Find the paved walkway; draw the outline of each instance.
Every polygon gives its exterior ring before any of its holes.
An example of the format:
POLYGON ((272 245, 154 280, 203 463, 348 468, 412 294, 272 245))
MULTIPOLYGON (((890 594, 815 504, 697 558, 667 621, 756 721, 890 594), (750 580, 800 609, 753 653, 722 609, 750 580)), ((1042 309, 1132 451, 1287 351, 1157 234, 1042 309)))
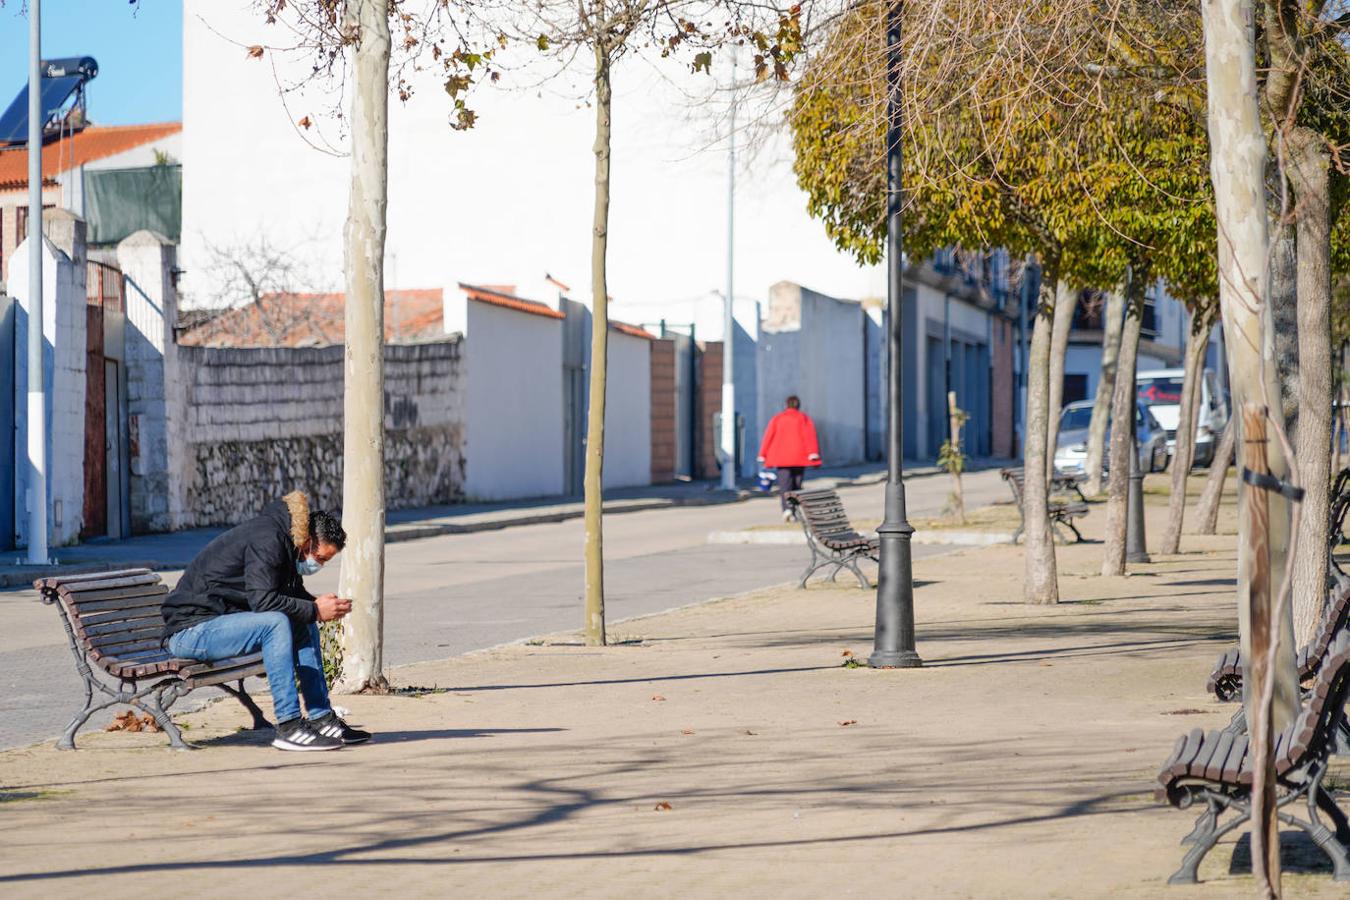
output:
MULTIPOLYGON (((184 568, 205 544, 223 530, 219 528, 202 528, 164 534, 145 535, 114 541, 97 539, 77 546, 52 548, 55 565, 35 567, 23 564, 22 551, 5 551, 0 557, 0 588, 31 585, 35 579, 46 576, 129 567, 146 567, 164 571, 184 568)), ((567 521, 584 515, 584 503, 578 498, 544 498, 496 503, 466 503, 389 511, 387 518, 386 542, 393 543, 449 534, 473 533, 510 527, 567 521)), ((606 491, 605 512, 612 514, 676 507, 709 505, 738 502, 755 495, 753 491, 725 492, 712 482, 700 481, 606 491)), ((825 469, 814 475, 807 486, 867 485, 884 481, 884 466, 874 463, 825 469)), ((937 467, 912 463, 906 469, 911 478, 936 474, 937 467)), ((979 462, 973 469, 997 467, 999 460, 979 462)))
MULTIPOLYGON (((1234 637, 1232 536, 1185 539, 1186 553, 1136 568, 1131 577, 1101 579, 1097 543, 1060 549, 1063 604, 1044 608, 1020 605, 1021 550, 1003 545, 916 560, 918 631, 925 669, 888 672, 840 666, 869 652, 874 594, 850 588, 773 589, 626 622, 613 630, 634 642, 586 649, 570 634, 397 669, 395 682, 437 692, 351 699, 352 718, 378 731, 376 743, 327 755, 281 754, 241 731, 242 710, 222 702, 184 718, 198 753, 168 753, 156 735, 92 732, 80 753, 61 754, 44 745, 0 754, 6 837, 0 844, 0 893, 13 897, 172 894, 291 896, 299 885, 339 885, 342 892, 405 896, 792 897, 844 896, 1225 897, 1251 893, 1245 843, 1224 842, 1208 859, 1199 888, 1166 888, 1193 816, 1156 804, 1150 792, 1156 768, 1185 729, 1223 725, 1232 710, 1204 695, 1204 678, 1217 651, 1234 637)), ((1304 845, 1284 878, 1288 897, 1344 897, 1304 845)), ((1163 518, 1154 507, 1149 526, 1159 536, 1163 518)), ((1097 534, 1102 516, 1094 510, 1087 533, 1097 534)), ((1338 762, 1336 777, 1344 787, 1350 768, 1338 762)))

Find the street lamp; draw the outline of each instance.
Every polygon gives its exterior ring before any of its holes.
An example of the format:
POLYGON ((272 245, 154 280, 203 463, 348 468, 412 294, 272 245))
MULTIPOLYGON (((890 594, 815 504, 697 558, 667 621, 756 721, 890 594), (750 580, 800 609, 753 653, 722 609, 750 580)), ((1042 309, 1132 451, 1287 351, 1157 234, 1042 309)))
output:
POLYGON ((902 277, 901 191, 902 187, 902 88, 900 76, 901 0, 891 0, 887 16, 887 162, 888 370, 888 466, 884 520, 877 530, 880 537, 880 561, 877 591, 874 649, 868 664, 875 668, 905 668, 922 666, 922 661, 915 649, 914 610, 911 545, 912 526, 906 520, 902 465, 902 277))

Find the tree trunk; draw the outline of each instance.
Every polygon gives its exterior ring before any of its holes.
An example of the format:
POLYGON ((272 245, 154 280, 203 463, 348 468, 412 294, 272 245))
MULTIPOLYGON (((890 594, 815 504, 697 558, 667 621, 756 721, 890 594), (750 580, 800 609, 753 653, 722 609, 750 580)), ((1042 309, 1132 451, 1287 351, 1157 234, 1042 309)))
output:
POLYGON ((1298 389, 1299 422, 1296 437, 1296 452, 1305 496, 1299 507, 1300 522, 1294 569, 1293 612, 1296 638, 1301 646, 1314 638, 1326 600, 1329 557, 1327 540, 1331 467, 1332 360, 1330 307, 1329 152, 1320 134, 1301 127, 1292 130, 1287 174, 1297 199, 1297 297, 1299 376, 1298 389))
POLYGON ((1169 499, 1168 519, 1160 552, 1169 555, 1178 553, 1185 511, 1187 479, 1194 458, 1195 440, 1199 403, 1202 393, 1203 366, 1212 320, 1202 312, 1200 321, 1193 322, 1185 353, 1184 374, 1171 474, 1171 491, 1169 499))
POLYGON ((604 440, 606 398, 608 321, 607 312, 607 238, 610 192, 611 120, 612 93, 610 59, 604 38, 597 38, 595 47, 596 129, 593 149, 595 160, 595 184, 592 253, 592 328, 586 456, 584 481, 585 573, 585 601, 584 624, 585 641, 588 646, 602 646, 607 643, 604 602, 602 519, 604 440))
POLYGON ((1053 477, 1054 471, 1053 459, 1057 449, 1060 418, 1063 406, 1063 392, 1065 361, 1073 318, 1079 300, 1079 291, 1071 289, 1066 281, 1060 279, 1056 285, 1056 292, 1050 355, 1048 414, 1047 421, 1047 473, 1053 477))
POLYGON ((949 431, 952 463, 951 472, 953 483, 952 505, 954 519, 959 524, 965 525, 965 512, 962 479, 962 471, 964 463, 961 438, 962 424, 962 411, 958 408, 956 391, 948 391, 949 431))
MULTIPOLYGON (((1216 207, 1220 298, 1235 410, 1250 402, 1279 409, 1280 397, 1266 294, 1268 242, 1265 181, 1266 139, 1258 111, 1253 0, 1201 0, 1206 54, 1208 126, 1211 150, 1210 164, 1216 207)), ((1275 630, 1279 656, 1271 674, 1274 683, 1273 728, 1279 732, 1291 722, 1299 707, 1292 619, 1287 603, 1275 630)), ((1269 495, 1271 584, 1282 591, 1288 542, 1289 504, 1281 494, 1269 495)), ((1251 624, 1248 616, 1252 564, 1246 516, 1239 517, 1238 602, 1241 652, 1251 660, 1251 624)), ((1277 479, 1287 480, 1290 469, 1280 440, 1268 441, 1269 472, 1277 479)), ((1248 721, 1258 719, 1253 696, 1246 696, 1248 721)), ((1239 496, 1240 508, 1250 492, 1244 485, 1239 496)))
POLYGON ((1217 444, 1207 477, 1206 483, 1197 507, 1196 518, 1200 522, 1194 533, 1205 535, 1215 535, 1217 528, 1218 512, 1228 469, 1233 461, 1236 440, 1237 424, 1237 415, 1235 411, 1230 413, 1230 417, 1217 444))
POLYGON ((1293 228, 1272 223, 1272 251, 1270 257, 1270 311, 1273 328, 1274 350, 1280 388, 1278 408, 1290 439, 1296 440, 1300 410, 1298 404, 1300 371, 1297 275, 1297 253, 1293 228))
POLYGON ((1029 354, 1024 463, 1023 511, 1025 544, 1024 561, 1024 602, 1049 604, 1058 602, 1057 566, 1053 535, 1048 517, 1047 442, 1052 331, 1054 310, 1044 291, 1035 317, 1029 354))
POLYGON ((1102 492, 1102 467, 1106 430, 1109 423, 1123 328, 1124 296, 1120 291, 1113 291, 1107 295, 1104 324, 1101 368, 1090 424, 1086 462, 1087 486, 1087 496, 1094 497, 1102 492))
POLYGON ((1109 453, 1109 472, 1102 572, 1104 576, 1119 576, 1125 574, 1128 485, 1130 470, 1130 454, 1135 453, 1133 424, 1138 393, 1135 382, 1138 349, 1142 324, 1143 295, 1146 281, 1141 274, 1131 280, 1123 329, 1111 415, 1112 426, 1109 453))
POLYGON ((343 518, 348 537, 340 574, 340 594, 353 599, 353 610, 344 621, 342 690, 387 690, 382 661, 383 623, 385 497, 384 486, 383 277, 387 201, 388 77, 390 42, 388 0, 359 0, 349 5, 350 22, 360 30, 355 52, 351 120, 352 145, 349 211, 344 234, 346 274, 344 379, 344 443, 343 518))

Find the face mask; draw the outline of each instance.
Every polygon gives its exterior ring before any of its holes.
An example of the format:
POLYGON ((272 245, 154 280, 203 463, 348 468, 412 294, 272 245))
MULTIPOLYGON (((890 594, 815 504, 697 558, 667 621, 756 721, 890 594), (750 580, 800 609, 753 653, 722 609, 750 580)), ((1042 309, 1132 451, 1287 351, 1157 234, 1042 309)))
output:
POLYGON ((311 556, 296 561, 296 567, 298 574, 303 577, 312 576, 318 573, 324 565, 311 556))

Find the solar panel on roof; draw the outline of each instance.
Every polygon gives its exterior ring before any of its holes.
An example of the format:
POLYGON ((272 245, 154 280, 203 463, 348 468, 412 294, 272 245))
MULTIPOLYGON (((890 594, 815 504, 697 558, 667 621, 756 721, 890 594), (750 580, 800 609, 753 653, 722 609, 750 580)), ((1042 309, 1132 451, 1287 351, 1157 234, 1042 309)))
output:
MULTIPOLYGON (((52 78, 42 78, 40 100, 44 123, 59 111, 86 79, 81 73, 52 78)), ((0 119, 0 143, 26 143, 28 126, 28 88, 26 83, 0 119)))

